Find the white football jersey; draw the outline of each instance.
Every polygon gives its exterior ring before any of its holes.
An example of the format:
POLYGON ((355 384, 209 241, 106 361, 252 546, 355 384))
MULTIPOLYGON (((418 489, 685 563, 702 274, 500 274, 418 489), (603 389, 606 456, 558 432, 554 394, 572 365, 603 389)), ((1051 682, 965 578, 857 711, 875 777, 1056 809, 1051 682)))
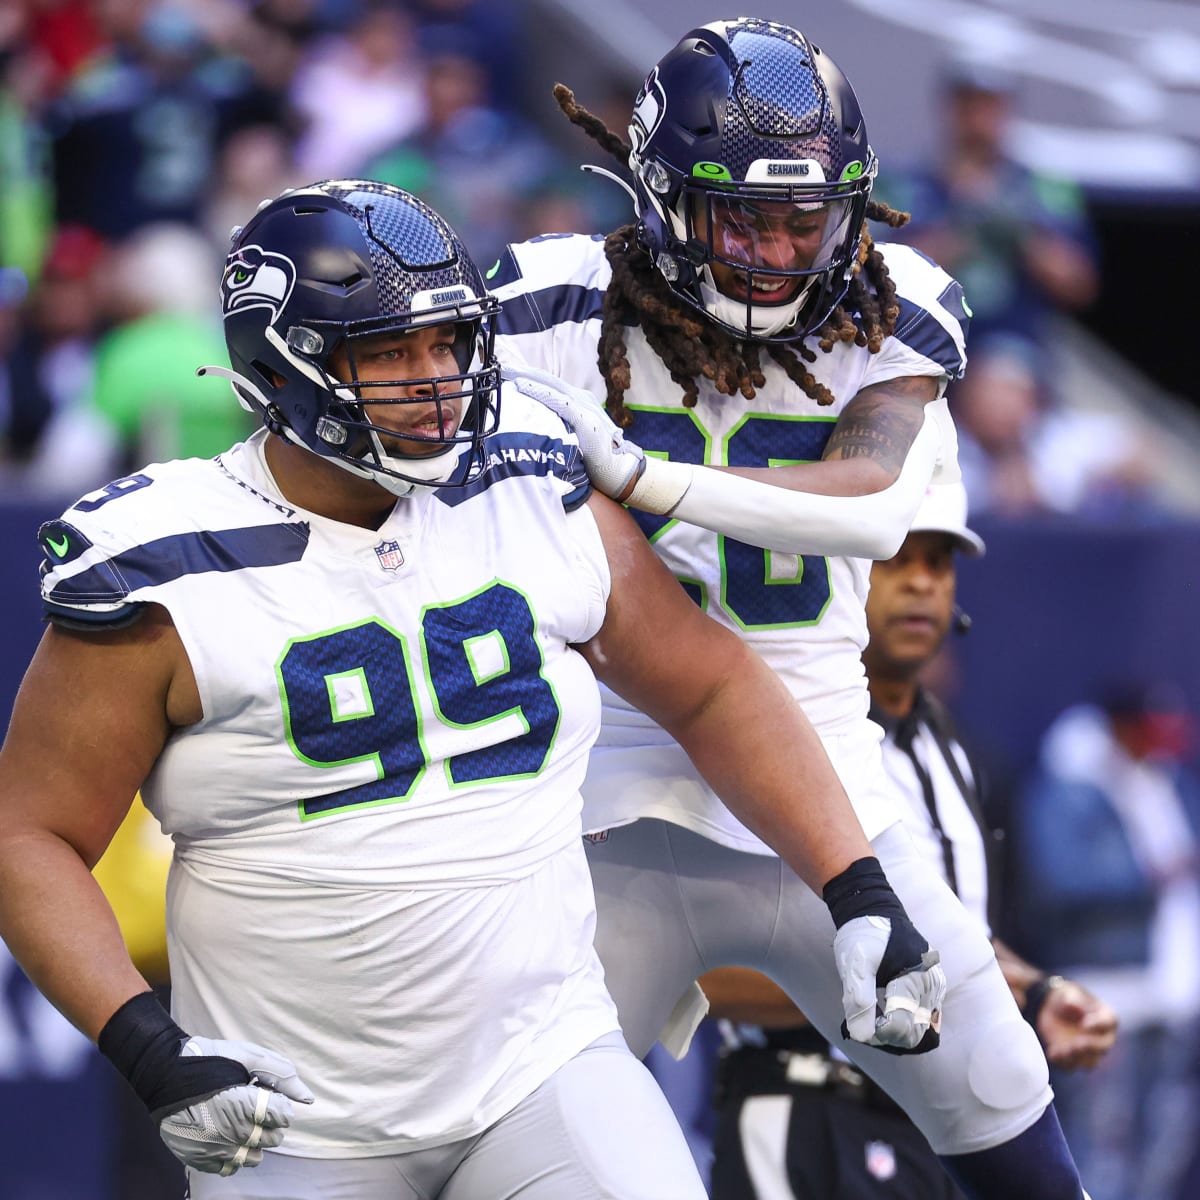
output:
POLYGON ((386 1153, 461 1137, 492 1122, 586 1044, 618 1026, 591 945, 591 891, 580 857, 580 785, 599 722, 599 691, 588 664, 570 645, 593 637, 603 621, 610 578, 576 443, 556 417, 506 385, 500 430, 487 440, 488 468, 470 487, 436 489, 401 500, 378 531, 348 526, 296 508, 280 494, 265 463, 265 430, 217 458, 153 465, 90 495, 42 529, 44 602, 51 617, 82 624, 114 623, 149 601, 168 609, 189 656, 203 704, 203 720, 173 733, 143 788, 144 799, 176 844, 168 906, 176 1016, 191 1033, 258 1041, 292 1057, 319 1101, 299 1114, 284 1151, 303 1154, 386 1153), (571 878, 580 893, 545 919, 518 898, 547 885, 547 872, 571 878))
MULTIPOLYGON (((627 435, 647 452, 681 462, 754 467, 819 460, 841 410, 864 388, 898 376, 931 376, 947 382, 963 370, 966 314, 959 285, 941 269, 909 246, 879 245, 886 258, 901 309, 895 332, 877 354, 840 342, 828 355, 818 349, 809 369, 836 397, 828 408, 807 397, 765 352, 761 356, 766 382, 752 401, 720 394, 707 380, 701 380, 697 405, 684 409, 682 392, 636 326, 625 334, 632 381, 624 402, 636 415, 627 435)), ((852 787, 846 772, 860 773, 863 754, 877 766, 879 731, 867 721, 868 695, 860 656, 867 639, 864 608, 869 582, 868 560, 772 553, 688 524, 634 513, 664 562, 709 614, 741 635, 782 677, 826 742, 869 837, 897 818, 888 805, 872 798, 875 788, 852 787)), ((497 348, 502 361, 535 366, 602 397, 605 391, 597 360, 603 294, 612 274, 599 236, 551 235, 507 248, 488 281, 504 305, 497 348)), ((767 849, 722 807, 663 729, 604 690, 604 723, 585 786, 585 828, 600 829, 648 815, 672 820, 726 844, 759 852, 767 849)))

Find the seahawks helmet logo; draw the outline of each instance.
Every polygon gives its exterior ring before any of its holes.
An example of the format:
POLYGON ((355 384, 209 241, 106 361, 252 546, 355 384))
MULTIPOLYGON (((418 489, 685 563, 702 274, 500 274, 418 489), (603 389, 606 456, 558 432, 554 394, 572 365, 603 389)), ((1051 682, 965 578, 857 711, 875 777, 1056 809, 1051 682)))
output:
POLYGON ((287 303, 297 275, 295 264, 284 255, 264 250, 256 245, 249 245, 239 249, 229 260, 222 281, 222 308, 225 316, 256 307, 267 307, 271 313, 269 324, 273 323, 287 303))
POLYGON ((631 124, 628 131, 630 136, 633 153, 638 154, 654 135, 661 123, 666 110, 666 99, 665 92, 660 81, 658 67, 654 66, 636 100, 631 124))

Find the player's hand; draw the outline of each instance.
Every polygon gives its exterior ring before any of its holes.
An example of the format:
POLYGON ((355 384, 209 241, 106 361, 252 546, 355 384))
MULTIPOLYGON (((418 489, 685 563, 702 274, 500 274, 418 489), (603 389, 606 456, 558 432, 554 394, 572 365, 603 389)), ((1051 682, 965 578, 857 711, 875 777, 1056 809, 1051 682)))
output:
POLYGON ((292 1118, 291 1100, 310 1104, 314 1098, 288 1059, 252 1043, 191 1037, 180 1028, 150 990, 131 997, 115 1011, 99 1032, 97 1046, 129 1083, 158 1125, 165 1144, 186 1165, 205 1172, 231 1174, 242 1166, 261 1163, 264 1149, 279 1145, 292 1118))
POLYGON ((1113 1045, 1117 1036, 1118 1018, 1113 1009, 1085 988, 1071 980, 1063 980, 1047 991, 1036 1021, 1036 1029, 1051 1065, 1068 1070, 1079 1069, 1090 1070, 1106 1055, 1113 1045))
POLYGON ((834 956, 843 987, 843 1036, 894 1053, 923 1053, 936 1048, 940 1041, 940 1019, 947 983, 938 955, 912 924, 876 859, 864 857, 825 885, 823 895, 835 922, 834 956))
POLYGON ((154 1112, 164 1143, 184 1165, 200 1171, 228 1176, 244 1166, 255 1166, 262 1162, 264 1150, 280 1145, 293 1117, 292 1100, 308 1104, 315 1098, 299 1078, 295 1066, 282 1056, 252 1043, 191 1037, 181 1046, 180 1059, 205 1059, 211 1067, 226 1063, 243 1068, 249 1082, 177 1100, 169 1108, 154 1112))
POLYGON ((523 394, 555 412, 575 433, 590 480, 599 491, 616 500, 626 500, 646 466, 641 447, 625 440, 623 431, 609 418, 602 402, 589 391, 575 387, 548 373, 533 368, 505 365, 502 374, 523 394))

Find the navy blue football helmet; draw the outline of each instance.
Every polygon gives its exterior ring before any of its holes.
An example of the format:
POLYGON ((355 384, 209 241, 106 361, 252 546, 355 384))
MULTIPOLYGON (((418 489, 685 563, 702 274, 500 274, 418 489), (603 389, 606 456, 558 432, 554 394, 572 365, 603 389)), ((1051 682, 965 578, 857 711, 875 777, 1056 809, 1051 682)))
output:
POLYGON ((500 372, 490 320, 500 309, 456 234, 430 206, 401 189, 372 181, 337 180, 288 191, 263 205, 245 226, 234 230, 221 288, 226 340, 233 371, 206 369, 229 377, 244 406, 259 413, 270 430, 402 496, 418 485, 455 486, 471 482, 482 468, 482 439, 495 430, 498 421, 500 372), (453 355, 460 373, 422 380, 359 381, 354 346, 362 338, 432 326, 454 326, 453 355), (369 420, 365 405, 431 403, 436 405, 443 449, 429 453, 429 437, 409 456, 392 449, 400 435, 369 420), (334 376, 329 361, 338 348, 344 348, 350 379, 334 376), (463 399, 462 421, 441 420, 442 404, 463 399), (402 384, 421 388, 423 396, 403 399, 382 396, 402 384))
POLYGON ((856 96, 841 70, 801 33, 785 25, 756 18, 717 21, 691 31, 654 67, 638 95, 629 132, 640 240, 673 291, 741 340, 793 341, 820 327, 846 292, 860 244, 863 221, 877 167, 856 96))

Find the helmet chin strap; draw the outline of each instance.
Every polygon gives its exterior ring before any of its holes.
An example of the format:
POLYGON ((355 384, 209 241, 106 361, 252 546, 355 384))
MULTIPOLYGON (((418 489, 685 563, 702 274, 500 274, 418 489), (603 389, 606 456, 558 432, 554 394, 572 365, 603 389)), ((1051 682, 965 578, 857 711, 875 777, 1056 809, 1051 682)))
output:
MULTIPOLYGON (((400 456, 387 453, 378 434, 372 431, 369 438, 381 465, 387 467, 389 471, 376 471, 367 463, 360 463, 363 472, 388 491, 398 496, 407 496, 418 490, 428 490, 449 480, 459 465, 461 445, 450 445, 440 452, 427 456, 400 456), (403 473, 408 478, 400 478, 387 472, 394 471, 403 473)), ((348 460, 338 459, 343 465, 350 466, 348 460)))
MULTIPOLYGON (((769 337, 782 331, 796 321, 816 278, 810 278, 790 302, 777 306, 751 305, 751 324, 746 336, 769 337)), ((698 284, 702 303, 706 311, 725 325, 741 328, 745 327, 746 304, 726 296, 716 287, 709 264, 705 264, 699 273, 698 284)))

